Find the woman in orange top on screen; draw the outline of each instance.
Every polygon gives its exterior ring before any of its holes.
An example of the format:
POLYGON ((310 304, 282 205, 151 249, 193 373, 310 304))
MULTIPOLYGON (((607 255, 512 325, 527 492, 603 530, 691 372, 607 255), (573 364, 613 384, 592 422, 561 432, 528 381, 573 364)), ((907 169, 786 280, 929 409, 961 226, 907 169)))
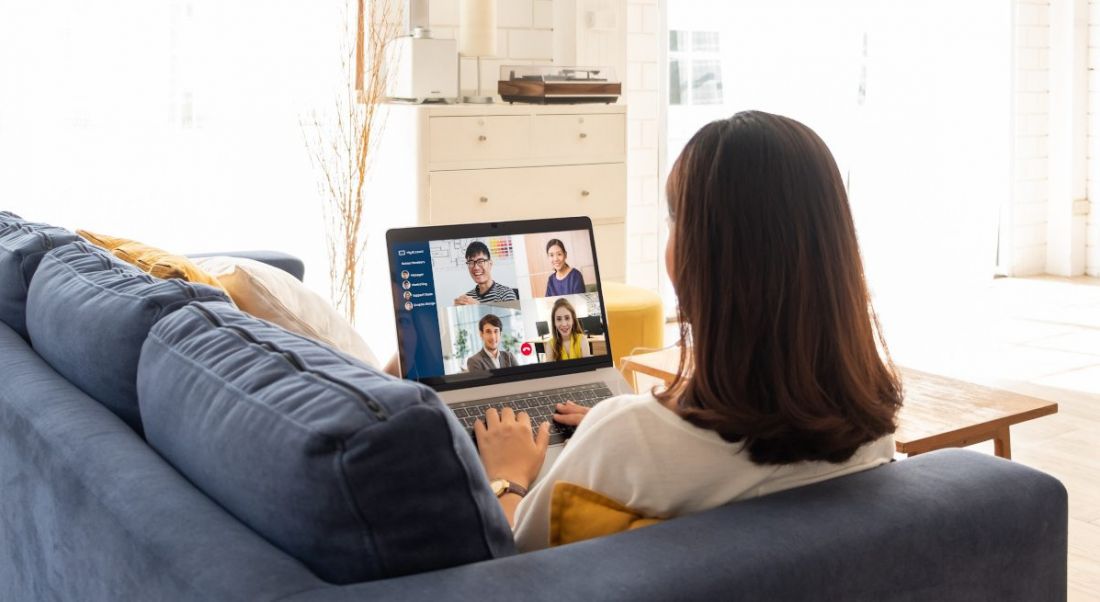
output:
MULTIPOLYGON (((901 384, 889 358, 871 304, 844 184, 830 150, 810 128, 789 118, 752 111, 706 125, 688 142, 672 169, 667 183, 670 230, 665 262, 678 299, 682 350, 678 375, 670 387, 607 399, 589 410, 573 404, 560 404, 553 419, 580 427, 546 474, 525 496, 507 492, 499 498, 506 515, 514 519, 517 547, 524 551, 549 546, 553 484, 567 482, 597 492, 648 517, 669 518, 873 468, 893 459, 896 416, 902 401, 901 384)), ((544 424, 533 440, 529 416, 507 409, 489 412, 474 428, 488 476, 530 485, 541 468, 549 436, 544 424)))
POLYGON ((554 304, 551 313, 551 317, 553 324, 551 329, 552 337, 550 341, 546 346, 546 361, 552 361, 574 359, 591 356, 591 351, 584 332, 576 316, 576 311, 566 298, 559 298, 554 304))

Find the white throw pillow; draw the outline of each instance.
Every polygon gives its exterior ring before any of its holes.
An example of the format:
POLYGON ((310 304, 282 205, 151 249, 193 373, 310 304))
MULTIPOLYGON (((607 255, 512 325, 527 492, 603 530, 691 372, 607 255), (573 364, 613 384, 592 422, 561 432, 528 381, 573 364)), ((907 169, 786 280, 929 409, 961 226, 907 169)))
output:
POLYGON ((242 311, 256 317, 273 323, 287 330, 327 344, 376 368, 380 368, 379 362, 366 343, 347 320, 325 299, 310 290, 292 275, 278 268, 250 259, 222 256, 193 259, 194 263, 217 279, 242 311))

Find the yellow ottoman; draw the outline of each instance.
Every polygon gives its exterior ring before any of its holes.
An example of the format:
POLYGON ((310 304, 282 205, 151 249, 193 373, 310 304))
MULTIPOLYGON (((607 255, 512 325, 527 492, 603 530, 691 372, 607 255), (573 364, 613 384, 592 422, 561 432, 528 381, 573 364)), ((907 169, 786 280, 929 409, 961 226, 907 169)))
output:
POLYGON ((663 347, 663 339, 665 324, 663 305, 660 296, 653 291, 616 282, 603 282, 603 295, 608 322, 608 329, 611 335, 611 348, 615 367, 618 368, 622 357, 663 347))

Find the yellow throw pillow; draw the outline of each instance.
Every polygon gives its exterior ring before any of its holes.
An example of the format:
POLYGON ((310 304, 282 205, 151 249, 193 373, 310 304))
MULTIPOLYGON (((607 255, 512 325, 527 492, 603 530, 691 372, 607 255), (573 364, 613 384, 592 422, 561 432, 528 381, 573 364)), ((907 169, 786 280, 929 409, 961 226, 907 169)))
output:
POLYGON ((551 505, 550 530, 550 546, 567 544, 635 529, 663 522, 664 519, 646 517, 637 511, 601 494, 571 483, 557 482, 553 486, 551 505))
POLYGON ((77 230, 77 234, 94 244, 109 251, 120 259, 134 265, 143 271, 157 278, 168 279, 174 278, 208 285, 221 290, 225 290, 216 278, 202 270, 189 259, 133 240, 93 233, 86 230, 77 230))
POLYGON ((379 368, 379 362, 366 343, 349 322, 328 302, 285 271, 254 260, 225 256, 195 258, 195 264, 218 279, 239 309, 258 318, 271 322, 287 330, 321 342, 359 359, 371 367, 379 368))

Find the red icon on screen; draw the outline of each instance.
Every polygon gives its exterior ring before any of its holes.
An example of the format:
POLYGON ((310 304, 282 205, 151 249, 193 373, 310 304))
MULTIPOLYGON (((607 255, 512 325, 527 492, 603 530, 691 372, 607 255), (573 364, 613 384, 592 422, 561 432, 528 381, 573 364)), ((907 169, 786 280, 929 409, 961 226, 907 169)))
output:
POLYGON ((531 343, 526 342, 521 345, 520 350, 523 355, 527 356, 531 355, 533 349, 531 343))

